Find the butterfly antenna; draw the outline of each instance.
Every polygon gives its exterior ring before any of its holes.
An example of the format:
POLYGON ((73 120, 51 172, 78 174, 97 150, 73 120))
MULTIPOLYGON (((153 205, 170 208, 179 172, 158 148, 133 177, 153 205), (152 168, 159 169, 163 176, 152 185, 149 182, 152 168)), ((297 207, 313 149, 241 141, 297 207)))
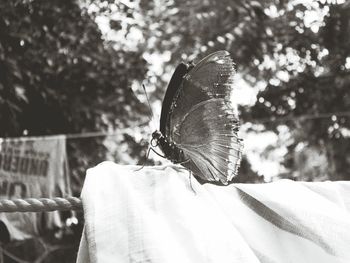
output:
POLYGON ((151 123, 153 119, 154 121, 154 117, 150 102, 148 96, 146 89, 144 84, 142 84, 143 89, 146 97, 149 108, 150 114, 150 119, 151 123))

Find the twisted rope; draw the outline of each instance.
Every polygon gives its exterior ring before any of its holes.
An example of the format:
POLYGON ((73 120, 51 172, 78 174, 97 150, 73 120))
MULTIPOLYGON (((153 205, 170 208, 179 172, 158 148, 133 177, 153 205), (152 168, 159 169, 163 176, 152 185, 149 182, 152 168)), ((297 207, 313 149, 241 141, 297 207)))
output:
POLYGON ((57 197, 58 198, 40 198, 16 199, 10 200, 6 199, 0 200, 0 212, 43 212, 54 211, 59 210, 57 211, 76 210, 82 210, 82 202, 80 198, 74 197, 61 198, 57 197))

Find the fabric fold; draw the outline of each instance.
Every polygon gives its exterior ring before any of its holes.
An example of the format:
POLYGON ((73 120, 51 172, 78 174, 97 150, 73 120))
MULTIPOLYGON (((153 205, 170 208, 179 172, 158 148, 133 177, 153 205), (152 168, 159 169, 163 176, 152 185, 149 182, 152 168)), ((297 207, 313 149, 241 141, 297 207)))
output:
POLYGON ((188 262, 215 262, 264 263, 279 262, 302 263, 310 262, 333 263, 350 262, 350 205, 349 201, 350 183, 344 182, 306 183, 283 180, 275 183, 259 184, 234 184, 227 186, 220 186, 209 184, 200 185, 193 177, 189 180, 189 172, 179 166, 167 166, 145 167, 137 172, 138 166, 117 165, 111 162, 105 162, 88 170, 82 193, 85 221, 85 225, 79 250, 77 262, 153 262, 157 263, 188 262))

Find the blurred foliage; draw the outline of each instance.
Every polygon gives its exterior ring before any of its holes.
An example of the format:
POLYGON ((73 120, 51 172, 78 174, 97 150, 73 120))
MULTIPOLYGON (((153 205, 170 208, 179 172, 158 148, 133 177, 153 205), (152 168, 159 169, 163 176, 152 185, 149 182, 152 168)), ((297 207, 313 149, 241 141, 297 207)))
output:
MULTIPOLYGON (((115 50, 103 41, 101 33, 92 16, 75 1, 63 0, 43 1, 5 0, 0 3, 0 137, 21 136, 25 133, 29 136, 97 131, 120 130, 120 136, 116 137, 119 143, 130 141, 129 137, 125 138, 122 128, 135 126, 142 123, 146 108, 137 99, 129 86, 133 80, 143 80, 146 64, 140 52, 115 50)), ((86 169, 105 159, 105 148, 102 137, 68 141, 68 150, 69 162, 73 177, 74 193, 79 194, 86 169)))
MULTIPOLYGON (((349 138, 349 115, 340 114, 350 109, 350 77, 349 73, 350 63, 349 51, 350 47, 350 3, 343 1, 294 1, 271 0, 262 2, 241 0, 235 1, 224 0, 208 1, 170 1, 164 0, 152 1, 140 0, 138 1, 123 1, 123 9, 127 10, 127 17, 133 21, 125 31, 130 32, 137 29, 143 34, 143 41, 139 43, 138 48, 150 54, 162 54, 167 57, 163 67, 173 67, 181 60, 191 60, 205 55, 219 49, 228 49, 237 65, 237 70, 250 85, 260 87, 257 103, 253 107, 240 108, 243 122, 263 123, 264 129, 279 133, 278 128, 282 124, 288 127, 292 137, 286 146, 288 150, 283 161, 286 172, 280 176, 301 180, 350 179, 350 175, 347 168, 350 164, 350 160, 347 153, 350 149, 349 138), (320 162, 314 170, 300 169, 301 161, 306 153, 309 159, 314 155, 319 157, 320 162), (304 115, 312 116, 305 119, 295 119, 304 115), (341 112, 336 116, 326 115, 333 112, 341 112), (287 121, 279 122, 280 117, 287 121), (320 169, 325 162, 326 166, 320 169)), ((113 18, 122 8, 113 1, 101 1, 101 3, 109 3, 111 8, 103 8, 99 10, 100 15, 113 18)), ((161 99, 164 92, 165 82, 157 81, 153 99, 161 99)), ((122 25, 122 15, 113 22, 122 25)))
MULTIPOLYGON (((304 180, 350 180, 348 169, 350 162, 348 155, 350 148, 350 139, 346 132, 350 127, 349 111, 346 116, 341 114, 350 110, 350 67, 346 64, 350 56, 350 3, 338 4, 326 4, 316 0, 310 7, 299 3, 290 9, 287 3, 277 5, 277 12, 282 14, 272 19, 270 29, 273 38, 271 43, 275 47, 264 54, 272 59, 274 63, 264 63, 260 59, 257 66, 261 68, 263 73, 268 72, 264 77, 267 84, 265 90, 260 92, 258 101, 254 107, 250 109, 246 116, 254 119, 267 118, 277 119, 286 117, 291 118, 301 116, 320 116, 320 118, 310 118, 288 121, 284 124, 288 126, 292 134, 293 139, 288 146, 288 151, 285 157, 284 166, 289 169, 288 176, 304 180), (318 28, 317 21, 313 21, 309 26, 306 20, 308 12, 318 12, 325 15, 318 28), (313 170, 310 169, 314 163, 315 158, 319 159, 313 170), (339 112, 333 116, 323 117, 332 112, 339 112)), ((279 122, 268 122, 264 124, 266 128, 276 131, 279 122)))
POLYGON ((245 155, 244 157, 243 155, 240 166, 238 175, 234 178, 232 182, 235 183, 263 183, 264 181, 264 177, 263 175, 259 175, 254 171, 253 171, 249 162, 245 155))
MULTIPOLYGON (((243 123, 269 119, 290 118, 301 116, 347 111, 350 101, 347 89, 349 85, 349 66, 345 67, 349 54, 349 2, 339 3, 335 1, 295 1, 269 0, 264 2, 239 0, 193 1, 144 0, 124 1, 104 0, 60 1, 56 0, 49 3, 44 1, 8 0, 1 2, 0 37, 0 136, 37 135, 105 130, 120 130, 120 134, 113 138, 115 152, 107 157, 120 162, 128 162, 140 160, 144 154, 149 134, 142 127, 138 131, 142 138, 137 139, 122 128, 139 126, 147 123, 145 103, 140 103, 134 94, 140 95, 139 90, 131 89, 134 83, 146 79, 152 91, 152 101, 161 101, 170 73, 178 62, 202 57, 218 49, 225 49, 229 51, 237 65, 237 70, 250 85, 260 87, 257 104, 250 108, 241 108, 243 123), (146 59, 156 54, 155 65, 159 56, 158 70, 147 69, 146 59), (123 153, 116 151, 124 148, 123 153)), ((330 179, 347 179, 349 140, 342 131, 350 126, 348 115, 328 118, 286 121, 282 123, 274 121, 263 121, 264 128, 278 133, 277 127, 282 124, 290 129, 293 139, 288 142, 284 165, 287 170, 288 177, 298 177, 297 148, 306 147, 313 149, 313 154, 325 155, 329 166, 324 171, 330 179)), ((77 193, 81 183, 81 177, 87 168, 107 158, 104 137, 68 141, 69 158, 77 193)))

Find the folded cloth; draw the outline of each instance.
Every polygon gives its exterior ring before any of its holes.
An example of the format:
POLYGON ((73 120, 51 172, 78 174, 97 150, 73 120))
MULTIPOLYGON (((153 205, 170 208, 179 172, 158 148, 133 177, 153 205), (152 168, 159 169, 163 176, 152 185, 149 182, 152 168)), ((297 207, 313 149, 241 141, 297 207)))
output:
POLYGON ((200 185, 187 171, 179 166, 163 166, 145 167, 137 172, 138 166, 117 165, 111 162, 106 162, 88 170, 82 193, 85 221, 85 226, 78 254, 77 262, 125 262, 180 263, 195 262, 284 263, 326 263, 350 262, 350 182, 322 182, 308 183, 285 180, 263 184, 232 184, 228 186, 220 186, 209 184, 200 185))

